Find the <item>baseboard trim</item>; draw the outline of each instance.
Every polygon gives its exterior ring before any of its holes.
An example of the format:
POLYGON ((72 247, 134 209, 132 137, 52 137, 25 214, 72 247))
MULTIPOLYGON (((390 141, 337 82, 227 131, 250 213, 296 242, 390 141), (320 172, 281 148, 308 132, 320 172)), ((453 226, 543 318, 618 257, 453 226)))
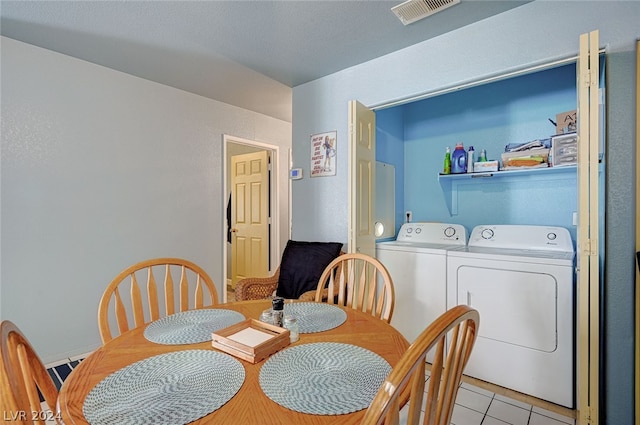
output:
POLYGON ((525 403, 571 418, 576 419, 577 417, 577 410, 568 408, 542 399, 491 383, 475 378, 469 376, 463 375, 462 381, 469 384, 518 401, 525 403))

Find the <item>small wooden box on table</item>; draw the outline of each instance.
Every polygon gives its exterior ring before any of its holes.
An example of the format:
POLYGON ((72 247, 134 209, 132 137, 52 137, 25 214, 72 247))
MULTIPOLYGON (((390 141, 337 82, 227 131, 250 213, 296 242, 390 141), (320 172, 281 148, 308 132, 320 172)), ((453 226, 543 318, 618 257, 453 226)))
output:
POLYGON ((290 333, 288 329, 261 322, 254 319, 248 319, 213 333, 212 334, 212 345, 213 347, 251 363, 256 363, 260 361, 290 344, 290 333))

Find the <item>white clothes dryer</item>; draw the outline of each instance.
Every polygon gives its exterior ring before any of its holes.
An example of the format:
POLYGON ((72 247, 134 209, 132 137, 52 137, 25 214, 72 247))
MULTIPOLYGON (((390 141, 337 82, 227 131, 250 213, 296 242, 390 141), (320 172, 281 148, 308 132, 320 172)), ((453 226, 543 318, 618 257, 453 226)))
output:
POLYGON ((447 308, 466 303, 480 312, 480 323, 477 341, 465 370, 467 375, 570 408, 575 407, 574 368, 574 250, 570 234, 566 228, 541 226, 485 225, 473 228, 467 247, 448 252, 447 273, 447 308))
POLYGON ((402 225, 395 241, 380 242, 376 244, 376 257, 386 266, 394 283, 395 297, 395 307, 391 324, 402 333, 408 341, 412 342, 433 320, 446 311, 446 254, 449 249, 466 246, 467 231, 462 225, 441 223, 421 222, 419 223, 406 223, 402 225))

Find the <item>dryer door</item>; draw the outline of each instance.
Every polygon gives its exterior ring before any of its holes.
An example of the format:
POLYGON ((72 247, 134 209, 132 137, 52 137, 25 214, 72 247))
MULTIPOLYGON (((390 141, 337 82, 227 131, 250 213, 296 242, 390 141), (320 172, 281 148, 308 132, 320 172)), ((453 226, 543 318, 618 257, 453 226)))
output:
POLYGON ((557 347, 557 281, 553 276, 542 271, 532 271, 513 269, 508 263, 500 265, 506 268, 489 268, 466 265, 460 267, 457 271, 458 276, 457 287, 457 304, 467 304, 481 311, 481 324, 478 336, 500 342, 552 353, 557 347))
POLYGON ((447 267, 447 296, 448 308, 458 304, 469 304, 480 312, 480 322, 478 338, 464 373, 470 376, 565 406, 570 407, 574 406, 573 315, 573 272, 569 262, 564 266, 526 261, 518 262, 516 257, 482 258, 460 255, 449 255, 447 267))

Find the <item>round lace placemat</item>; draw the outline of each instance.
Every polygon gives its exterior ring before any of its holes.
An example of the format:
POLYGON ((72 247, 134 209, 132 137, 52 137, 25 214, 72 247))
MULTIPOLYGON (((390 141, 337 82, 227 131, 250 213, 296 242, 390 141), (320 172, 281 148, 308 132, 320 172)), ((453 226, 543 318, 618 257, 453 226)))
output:
POLYGON ((307 302, 296 302, 294 303, 286 303, 284 309, 284 314, 294 316, 297 320, 298 325, 301 333, 311 333, 325 331, 339 326, 346 321, 347 315, 345 311, 338 307, 327 303, 307 302))
POLYGON ((133 425, 186 424, 202 417, 218 409, 232 398, 243 384, 245 377, 245 369, 239 361, 227 354, 208 350, 187 350, 158 355, 136 362, 108 376, 94 387, 85 398, 83 414, 91 425, 133 425))
POLYGON ((367 408, 391 370, 391 366, 380 356, 364 348, 344 343, 312 343, 290 347, 275 354, 267 360, 260 370, 259 383, 264 393, 272 400, 282 406, 301 413, 324 415, 346 414, 367 408))
POLYGON ((240 313, 232 310, 220 309, 200 309, 196 310, 190 310, 170 315, 152 322, 145 328, 144 333, 145 338, 152 342, 169 345, 186 344, 193 344, 211 340, 211 333, 245 320, 245 317, 240 313))

